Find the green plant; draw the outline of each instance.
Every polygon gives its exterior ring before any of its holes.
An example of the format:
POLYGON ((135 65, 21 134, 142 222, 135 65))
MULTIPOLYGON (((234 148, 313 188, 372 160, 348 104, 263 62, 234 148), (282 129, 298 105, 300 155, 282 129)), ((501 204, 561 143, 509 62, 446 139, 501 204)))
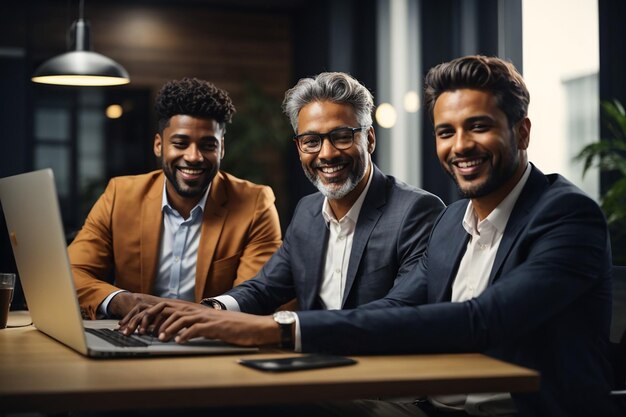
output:
POLYGON ((600 141, 585 146, 575 158, 584 161, 583 177, 590 167, 598 167, 600 170, 611 174, 615 180, 602 197, 602 207, 606 215, 610 230, 613 250, 613 260, 614 264, 626 265, 626 113, 621 103, 616 100, 611 101, 602 101, 601 106, 606 127, 611 136, 600 141))

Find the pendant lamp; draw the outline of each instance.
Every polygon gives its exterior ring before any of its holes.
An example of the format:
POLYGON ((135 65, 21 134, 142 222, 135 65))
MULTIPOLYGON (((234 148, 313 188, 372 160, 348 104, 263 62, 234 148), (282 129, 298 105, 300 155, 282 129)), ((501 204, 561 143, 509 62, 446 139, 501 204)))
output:
POLYGON ((109 86, 126 84, 130 82, 128 72, 119 64, 113 60, 101 54, 91 51, 91 44, 89 24, 83 18, 84 2, 81 0, 79 4, 79 18, 72 25, 68 34, 69 47, 70 51, 52 58, 43 63, 34 73, 31 80, 38 83, 74 86, 109 86))

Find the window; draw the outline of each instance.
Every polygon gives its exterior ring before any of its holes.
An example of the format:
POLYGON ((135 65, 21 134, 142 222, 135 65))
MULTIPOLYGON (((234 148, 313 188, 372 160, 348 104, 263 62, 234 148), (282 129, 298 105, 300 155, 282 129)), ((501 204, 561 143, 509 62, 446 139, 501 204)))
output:
POLYGON ((599 198, 599 181, 597 171, 589 171, 583 181, 581 164, 573 161, 573 157, 587 144, 599 140, 599 36, 597 0, 553 0, 548 2, 541 0, 523 0, 523 44, 524 76, 531 95, 529 114, 532 124, 529 158, 545 173, 558 172, 583 189, 594 198, 599 198))

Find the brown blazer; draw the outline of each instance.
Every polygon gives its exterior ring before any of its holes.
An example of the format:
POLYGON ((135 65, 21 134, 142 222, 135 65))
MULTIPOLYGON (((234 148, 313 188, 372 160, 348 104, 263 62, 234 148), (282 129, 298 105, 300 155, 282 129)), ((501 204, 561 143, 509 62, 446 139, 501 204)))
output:
MULTIPOLYGON (((90 318, 95 319, 99 304, 112 292, 121 289, 135 292, 151 294, 156 276, 163 218, 161 207, 164 178, 163 172, 159 170, 147 174, 113 178, 102 195, 93 207, 82 228, 68 249, 72 270, 81 308, 90 318)), ((221 294, 241 282, 253 277, 281 244, 281 232, 273 192, 269 187, 257 185, 220 171, 213 180, 204 211, 197 263, 195 296, 196 302, 203 298, 221 294)))

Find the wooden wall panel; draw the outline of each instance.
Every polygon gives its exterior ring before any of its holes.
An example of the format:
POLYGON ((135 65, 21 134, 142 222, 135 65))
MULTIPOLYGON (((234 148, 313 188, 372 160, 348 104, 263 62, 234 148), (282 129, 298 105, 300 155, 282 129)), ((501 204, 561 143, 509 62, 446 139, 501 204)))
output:
MULTIPOLYGON (((229 91, 235 100, 241 97, 246 80, 251 80, 260 85, 263 90, 280 99, 290 85, 292 70, 292 39, 291 16, 288 12, 254 11, 221 8, 204 4, 187 4, 183 7, 173 3, 142 4, 138 5, 114 2, 92 1, 86 4, 85 17, 90 23, 94 50, 118 61, 130 72, 132 85, 152 88, 154 92, 168 80, 190 76, 206 79, 229 91)), ((25 44, 35 65, 52 56, 66 50, 66 31, 78 12, 68 8, 66 2, 30 1, 26 22, 2 22, 28 28, 26 37, 17 41, 25 44)), ((0 32, 6 42, 12 29, 4 27, 0 32)))

